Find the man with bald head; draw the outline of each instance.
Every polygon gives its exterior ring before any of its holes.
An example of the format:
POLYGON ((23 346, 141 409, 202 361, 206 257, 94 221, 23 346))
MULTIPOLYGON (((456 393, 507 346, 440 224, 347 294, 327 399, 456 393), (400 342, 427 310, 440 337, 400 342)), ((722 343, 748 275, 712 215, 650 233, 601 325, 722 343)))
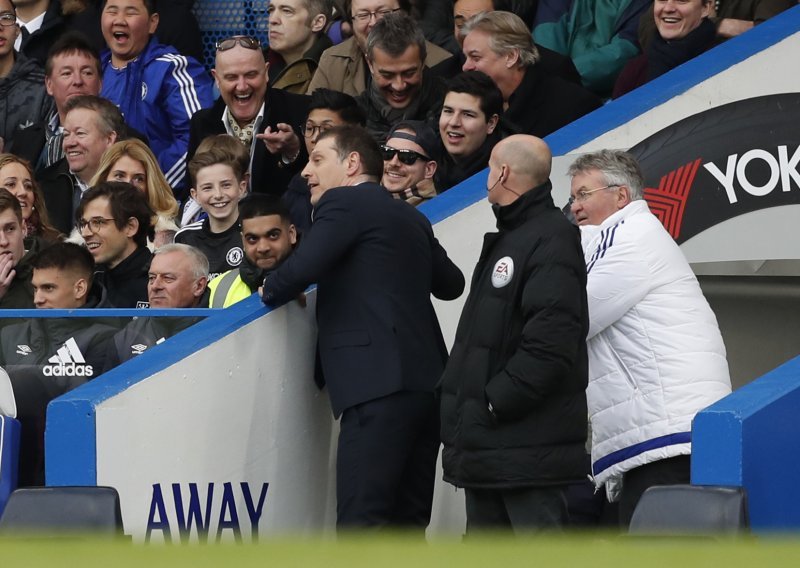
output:
POLYGON ((541 139, 526 135, 514 135, 496 144, 489 159, 488 198, 497 219, 497 231, 486 235, 441 384, 442 460, 445 480, 466 490, 467 532, 511 528, 517 533, 559 527, 566 523, 565 485, 584 479, 589 464, 585 448, 587 424, 586 390, 588 313, 586 295, 586 273, 578 230, 569 223, 552 201, 550 177, 551 151, 541 139))

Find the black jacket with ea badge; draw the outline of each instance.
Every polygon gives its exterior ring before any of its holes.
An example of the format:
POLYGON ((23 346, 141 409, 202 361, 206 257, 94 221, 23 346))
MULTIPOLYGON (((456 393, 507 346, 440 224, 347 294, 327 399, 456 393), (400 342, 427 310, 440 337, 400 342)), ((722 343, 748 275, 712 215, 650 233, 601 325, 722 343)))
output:
POLYGON ((549 181, 525 194, 513 203, 496 209, 498 232, 485 234, 484 243, 442 381, 441 408, 444 479, 457 486, 475 488, 510 488, 565 483, 582 479, 588 471, 585 447, 587 427, 587 407, 586 403, 588 310, 586 296, 586 271, 578 232, 554 205, 549 181))

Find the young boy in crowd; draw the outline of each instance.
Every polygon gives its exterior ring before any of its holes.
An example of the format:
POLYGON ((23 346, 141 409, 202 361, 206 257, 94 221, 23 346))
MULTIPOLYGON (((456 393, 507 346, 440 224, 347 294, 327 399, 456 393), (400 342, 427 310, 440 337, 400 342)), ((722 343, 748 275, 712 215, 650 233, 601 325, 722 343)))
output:
POLYGON ((198 152, 189 163, 189 171, 192 183, 191 195, 207 215, 206 219, 187 225, 176 234, 174 242, 194 246, 203 252, 209 260, 209 279, 239 266, 244 256, 238 222, 238 202, 246 194, 247 182, 240 161, 228 151, 215 146, 204 152, 198 152))

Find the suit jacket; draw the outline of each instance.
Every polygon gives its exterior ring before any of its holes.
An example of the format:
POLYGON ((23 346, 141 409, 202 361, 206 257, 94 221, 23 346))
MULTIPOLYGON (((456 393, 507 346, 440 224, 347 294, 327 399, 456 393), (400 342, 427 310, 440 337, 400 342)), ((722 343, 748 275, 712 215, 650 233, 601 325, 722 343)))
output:
POLYGON ((433 392, 439 380, 448 354, 430 298, 431 293, 442 299, 455 299, 464 290, 464 276, 435 238, 429 220, 411 205, 395 199, 377 183, 365 183, 357 186, 334 188, 323 194, 315 208, 313 224, 296 251, 266 279, 263 298, 267 304, 283 303, 294 298, 313 282, 317 282, 317 308, 319 357, 329 392, 333 411, 336 417, 349 407, 404 390, 433 392))
MULTIPOLYGON (((284 193, 293 175, 303 169, 308 157, 300 127, 307 117, 310 97, 269 88, 267 92, 264 116, 257 133, 263 133, 268 125, 274 130, 277 124, 283 122, 291 125, 300 139, 301 154, 296 161, 288 166, 279 165, 282 156, 269 153, 264 142, 254 139, 255 148, 251 164, 251 187, 253 192, 266 193, 280 196, 284 193)), ((226 104, 220 96, 211 108, 201 110, 195 113, 191 121, 188 154, 189 160, 193 157, 200 143, 206 137, 219 134, 226 134, 226 127, 222 119, 226 104)), ((187 179, 186 187, 191 187, 191 180, 187 179)))

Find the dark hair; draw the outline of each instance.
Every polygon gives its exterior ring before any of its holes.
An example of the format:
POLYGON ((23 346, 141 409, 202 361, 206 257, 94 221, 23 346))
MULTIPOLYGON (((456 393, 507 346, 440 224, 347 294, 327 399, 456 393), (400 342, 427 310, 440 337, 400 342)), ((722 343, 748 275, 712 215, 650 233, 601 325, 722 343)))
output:
POLYGON ((360 126, 350 125, 341 125, 333 128, 319 135, 317 145, 322 139, 333 138, 339 161, 345 160, 350 153, 355 152, 360 156, 364 174, 379 180, 383 174, 384 164, 378 145, 366 129, 360 126))
POLYGON ((326 109, 336 112, 340 116, 342 120, 348 124, 363 126, 366 124, 366 118, 364 112, 353 97, 340 91, 324 88, 317 88, 312 92, 309 107, 309 114, 312 110, 319 109, 326 109))
POLYGON ((399 57, 410 47, 416 45, 419 49, 420 60, 424 63, 427 56, 426 39, 420 26, 412 17, 401 12, 389 14, 378 21, 369 33, 366 44, 366 54, 369 61, 373 60, 374 50, 377 47, 392 57, 399 57))
POLYGON ((23 221, 21 206, 18 199, 5 188, 0 188, 0 214, 10 209, 14 212, 20 223, 21 226, 23 221))
POLYGON ((71 270, 77 272, 90 283, 95 269, 95 260, 89 251, 85 247, 69 242, 58 242, 45 247, 31 259, 30 264, 34 269, 42 269, 55 268, 60 271, 71 270))
POLYGON ((479 99, 480 103, 480 108, 484 115, 487 122, 495 115, 502 116, 503 112, 503 97, 501 91, 490 77, 481 71, 467 71, 458 74, 448 81, 446 91, 446 93, 454 92, 471 95, 479 99))
POLYGON ((280 197, 268 194, 256 193, 252 193, 241 199, 238 206, 239 212, 239 222, 249 219, 266 216, 277 215, 284 221, 291 222, 290 214, 286 205, 280 197))
POLYGON ((207 151, 196 153, 193 158, 189 161, 188 168, 192 184, 196 188, 197 183, 196 177, 199 171, 204 168, 219 164, 228 166, 232 169, 237 182, 242 181, 246 172, 242 167, 242 163, 237 156, 228 150, 217 146, 211 146, 207 151))
POLYGON ((88 38, 82 33, 77 31, 67 31, 55 41, 49 49, 45 65, 45 75, 49 77, 53 71, 53 61, 57 56, 65 55, 80 54, 91 58, 94 63, 99 77, 102 77, 102 72, 99 53, 90 42, 88 38))
POLYGON ((80 220, 87 204, 95 199, 104 197, 108 199, 115 225, 120 231, 124 228, 130 218, 135 218, 138 222, 138 229, 132 240, 140 247, 146 246, 148 236, 152 236, 153 230, 152 221, 155 215, 147 201, 146 196, 132 185, 125 182, 109 182, 105 181, 98 184, 86 191, 83 195, 76 211, 76 220, 80 220))
POLYGON ((117 135, 116 141, 127 139, 127 128, 119 108, 110 101, 104 98, 92 95, 79 95, 69 99, 66 103, 64 110, 65 114, 77 109, 83 109, 92 111, 96 113, 98 118, 97 125, 103 135, 108 136, 114 131, 117 135))
MULTIPOLYGON (((348 22, 352 22, 352 0, 344 0, 344 10, 343 19, 348 22)), ((411 0, 398 0, 398 5, 401 11, 407 14, 410 14, 412 9, 411 0)))
MULTIPOLYGON (((158 12, 157 5, 157 0, 142 0, 142 2, 148 12, 148 16, 158 12)), ((108 2, 108 0, 102 0, 101 5, 101 11, 104 9, 108 2)))

